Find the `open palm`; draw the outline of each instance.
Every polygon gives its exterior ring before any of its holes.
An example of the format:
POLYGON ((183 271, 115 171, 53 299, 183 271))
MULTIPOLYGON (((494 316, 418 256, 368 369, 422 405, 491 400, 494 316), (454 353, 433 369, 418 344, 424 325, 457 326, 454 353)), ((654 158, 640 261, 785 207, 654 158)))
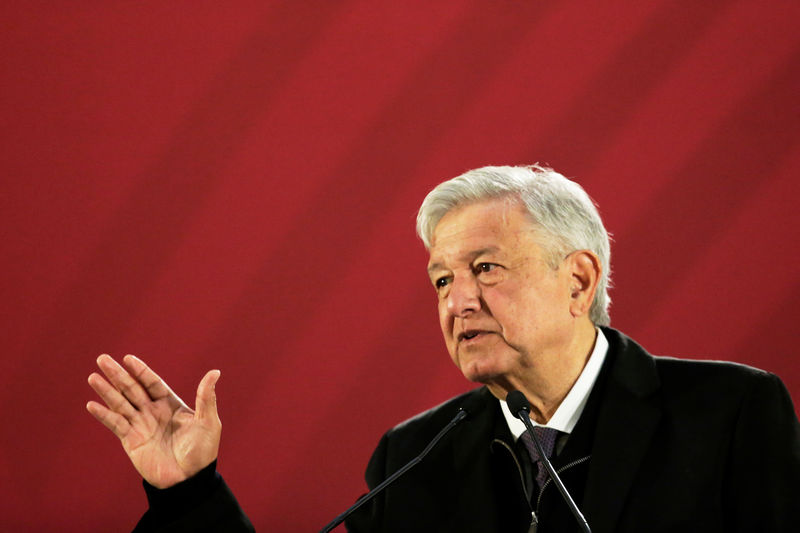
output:
POLYGON ((169 487, 192 476, 216 459, 220 442, 221 424, 217 413, 214 387, 220 375, 218 370, 208 371, 197 388, 196 409, 192 410, 168 387, 164 381, 143 362, 134 356, 128 355, 123 360, 124 367, 107 355, 101 355, 96 361, 105 377, 93 372, 89 377, 89 383, 106 405, 91 400, 87 405, 87 410, 117 436, 136 469, 148 483, 159 488, 169 487))

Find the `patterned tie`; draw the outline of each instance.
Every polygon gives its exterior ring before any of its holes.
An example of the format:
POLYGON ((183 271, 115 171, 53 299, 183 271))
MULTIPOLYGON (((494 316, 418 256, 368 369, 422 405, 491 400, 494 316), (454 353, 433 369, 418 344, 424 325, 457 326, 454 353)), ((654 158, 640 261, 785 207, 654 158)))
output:
MULTIPOLYGON (((536 477, 537 484, 541 490, 548 476, 547 470, 540 458, 536 447, 528 431, 522 434, 521 438, 532 460, 538 467, 538 473, 536 477)), ((558 438, 559 431, 555 429, 541 426, 535 426, 534 429, 540 444, 548 459, 552 456, 556 439, 558 438)))

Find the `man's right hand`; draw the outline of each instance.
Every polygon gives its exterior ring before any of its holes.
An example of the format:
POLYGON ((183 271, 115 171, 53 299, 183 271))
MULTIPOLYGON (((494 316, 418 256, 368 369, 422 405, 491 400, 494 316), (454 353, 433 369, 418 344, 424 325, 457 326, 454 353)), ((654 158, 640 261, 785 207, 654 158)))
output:
POLYGON ((106 405, 93 401, 87 402, 87 410, 117 436, 136 469, 148 483, 159 488, 167 488, 194 475, 216 459, 220 441, 221 425, 216 406, 215 385, 220 376, 219 370, 211 370, 202 379, 197 389, 196 409, 192 410, 142 361, 130 354, 123 358, 123 367, 108 355, 101 355, 96 362, 105 377, 93 372, 87 380, 106 405))

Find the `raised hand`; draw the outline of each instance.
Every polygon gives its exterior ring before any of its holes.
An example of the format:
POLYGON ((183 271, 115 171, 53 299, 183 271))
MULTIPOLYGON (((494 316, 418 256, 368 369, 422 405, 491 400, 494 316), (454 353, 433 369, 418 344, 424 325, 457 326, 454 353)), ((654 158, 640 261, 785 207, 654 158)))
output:
POLYGON ((128 355, 123 358, 123 367, 108 355, 101 355, 96 362, 105 377, 93 372, 87 380, 106 405, 93 401, 87 403, 87 410, 117 436, 136 469, 147 482, 158 488, 166 488, 192 476, 216 459, 220 442, 221 425, 216 406, 215 385, 220 376, 219 370, 211 370, 202 379, 197 389, 196 410, 192 410, 168 387, 166 383, 143 362, 134 356, 128 355))

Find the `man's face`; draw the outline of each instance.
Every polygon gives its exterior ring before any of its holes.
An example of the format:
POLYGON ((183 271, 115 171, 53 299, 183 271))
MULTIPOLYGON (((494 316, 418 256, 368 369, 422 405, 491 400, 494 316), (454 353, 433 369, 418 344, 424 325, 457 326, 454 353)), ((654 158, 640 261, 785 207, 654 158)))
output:
POLYGON ((570 312, 570 275, 567 268, 554 269, 547 265, 543 250, 537 243, 535 229, 520 204, 506 199, 495 199, 455 208, 446 214, 435 228, 430 251, 429 276, 437 292, 440 324, 450 356, 468 380, 503 385, 510 378, 523 375, 546 357, 559 353, 569 341, 573 317, 570 312))

